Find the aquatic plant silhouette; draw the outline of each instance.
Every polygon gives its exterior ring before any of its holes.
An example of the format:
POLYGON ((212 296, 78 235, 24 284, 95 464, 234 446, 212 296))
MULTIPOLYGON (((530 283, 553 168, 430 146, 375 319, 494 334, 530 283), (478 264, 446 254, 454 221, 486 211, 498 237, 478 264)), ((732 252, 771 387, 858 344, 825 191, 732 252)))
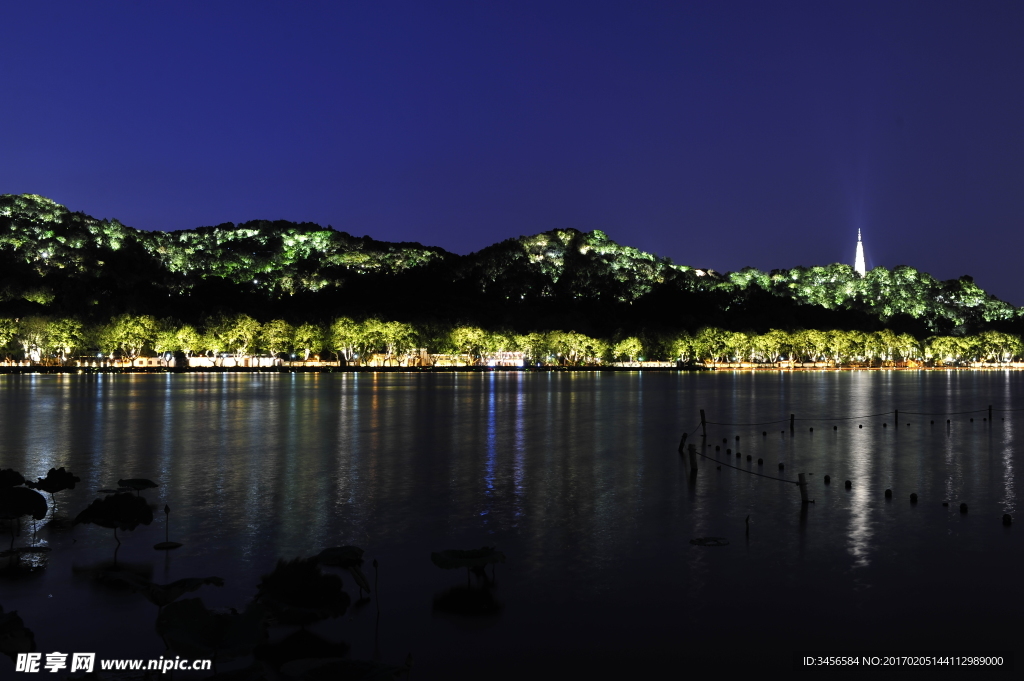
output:
POLYGON ((114 537, 120 547, 120 541, 116 534, 118 529, 129 531, 133 530, 139 525, 149 525, 153 519, 152 511, 144 498, 124 493, 117 493, 95 500, 74 519, 73 524, 88 523, 114 529, 114 537))
POLYGON ((0 518, 9 521, 17 521, 10 524, 11 538, 10 550, 14 551, 15 525, 17 523, 20 533, 20 518, 24 516, 31 516, 35 521, 45 518, 48 508, 45 497, 35 491, 24 487, 9 486, 0 488, 0 518))
POLYGON ((0 472, 0 488, 15 487, 25 483, 24 477, 18 472, 11 469, 2 469, 0 472))
POLYGON ((118 571, 106 574, 107 578, 119 580, 129 585, 133 591, 140 593, 150 602, 162 609, 179 598, 186 593, 193 592, 205 585, 223 587, 224 579, 214 576, 203 578, 185 578, 163 585, 154 583, 131 572, 118 571))
POLYGON ((167 642, 168 647, 184 657, 212 659, 215 669, 217 663, 248 655, 267 638, 266 625, 266 607, 252 602, 241 614, 233 609, 229 611, 218 611, 207 609, 200 598, 173 601, 161 609, 156 622, 157 633, 167 642))
POLYGON ((492 565, 492 575, 493 577, 496 563, 505 563, 506 555, 492 547, 481 547, 480 549, 462 550, 454 549, 431 553, 431 560, 438 567, 444 569, 452 569, 467 568, 467 585, 469 581, 469 573, 472 568, 478 568, 482 570, 488 565, 492 565))
POLYGON ((146 489, 157 488, 159 485, 151 480, 142 478, 132 478, 130 479, 119 479, 118 482, 119 487, 125 489, 129 489, 136 492, 137 497, 142 489, 146 489))
POLYGON ((159 550, 170 550, 178 548, 182 546, 182 544, 178 542, 171 542, 169 539, 169 520, 170 510, 169 505, 165 505, 164 511, 165 515, 165 541, 154 545, 154 549, 159 550))
POLYGON ((314 559, 322 565, 342 568, 349 572, 360 591, 360 600, 364 590, 369 594, 371 589, 362 569, 364 549, 354 546, 343 546, 324 549, 314 559))
POLYGON ((131 586, 119 577, 128 573, 145 580, 151 580, 153 573, 153 564, 149 562, 143 562, 135 563, 131 562, 117 561, 115 552, 115 560, 104 560, 91 564, 81 564, 73 563, 71 569, 72 574, 75 578, 87 580, 90 586, 106 591, 110 589, 121 591, 131 590, 131 586))
POLYGON ((82 480, 78 477, 65 470, 65 466, 58 469, 51 468, 45 478, 39 478, 36 482, 26 481, 26 486, 30 488, 40 490, 49 493, 55 514, 57 510, 57 504, 54 496, 57 492, 74 489, 76 484, 82 480))
POLYGON ((256 601, 266 604, 274 617, 280 623, 304 626, 329 617, 344 615, 352 600, 343 589, 342 580, 338 575, 322 573, 318 560, 297 558, 290 561, 279 560, 273 572, 263 576, 257 587, 256 601))
POLYGON ((5 612, 2 606, 0 606, 0 653, 7 655, 14 662, 18 653, 34 652, 36 648, 33 632, 25 626, 17 611, 5 612))

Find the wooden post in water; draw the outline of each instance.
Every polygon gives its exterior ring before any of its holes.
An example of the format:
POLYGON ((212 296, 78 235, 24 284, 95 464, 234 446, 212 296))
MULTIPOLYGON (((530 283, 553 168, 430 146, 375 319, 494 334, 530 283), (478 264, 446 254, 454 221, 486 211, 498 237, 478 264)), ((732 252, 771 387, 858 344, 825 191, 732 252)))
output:
POLYGON ((802 504, 806 505, 809 503, 807 489, 807 485, 804 473, 799 473, 798 478, 799 482, 798 483, 800 491, 802 504))
POLYGON ((791 414, 790 417, 790 427, 791 435, 794 431, 794 428, 795 414, 791 414))
POLYGON ((696 447, 694 444, 690 444, 688 448, 688 452, 690 464, 691 473, 696 473, 698 469, 697 460, 696 447))
POLYGON ((706 437, 706 422, 705 413, 704 409, 700 409, 701 424, 702 432, 702 436, 706 437))
POLYGON ((678 451, 679 453, 683 453, 688 434, 684 433, 679 444, 678 451))

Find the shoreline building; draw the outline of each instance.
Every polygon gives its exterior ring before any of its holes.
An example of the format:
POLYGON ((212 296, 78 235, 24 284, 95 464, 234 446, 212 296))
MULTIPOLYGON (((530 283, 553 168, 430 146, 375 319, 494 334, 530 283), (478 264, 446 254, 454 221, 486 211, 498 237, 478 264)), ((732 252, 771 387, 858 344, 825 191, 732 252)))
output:
POLYGON ((866 273, 866 267, 861 232, 858 228, 858 233, 854 269, 862 278, 866 273))

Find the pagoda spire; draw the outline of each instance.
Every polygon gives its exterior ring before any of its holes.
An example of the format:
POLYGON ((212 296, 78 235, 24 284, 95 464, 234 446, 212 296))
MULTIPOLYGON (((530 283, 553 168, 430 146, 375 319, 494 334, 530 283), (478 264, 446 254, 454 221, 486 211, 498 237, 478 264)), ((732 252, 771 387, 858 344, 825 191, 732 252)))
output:
POLYGON ((858 228, 858 233, 854 269, 862 278, 866 273, 866 267, 863 246, 861 232, 858 228))

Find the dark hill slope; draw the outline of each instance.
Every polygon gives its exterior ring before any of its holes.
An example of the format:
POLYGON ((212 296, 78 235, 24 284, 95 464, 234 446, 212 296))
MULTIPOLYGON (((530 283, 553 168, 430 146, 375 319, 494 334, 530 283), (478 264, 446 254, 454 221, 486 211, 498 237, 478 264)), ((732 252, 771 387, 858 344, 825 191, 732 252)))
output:
POLYGON ((762 272, 752 269, 722 275, 686 266, 611 241, 600 231, 559 230, 511 239, 464 256, 416 243, 388 243, 306 223, 255 221, 171 232, 147 232, 72 211, 37 195, 0 195, 0 316, 47 312, 96 319, 127 311, 194 321, 218 312, 245 312, 258 318, 327 319, 338 315, 373 316, 421 322, 468 323, 521 330, 560 328, 605 335, 620 331, 695 329, 706 324, 756 332, 774 328, 855 328, 871 330, 887 326, 919 334, 971 332, 988 327, 1020 331, 1020 311, 980 290, 969 277, 942 282, 909 267, 877 268, 861 279, 845 264, 762 272))

